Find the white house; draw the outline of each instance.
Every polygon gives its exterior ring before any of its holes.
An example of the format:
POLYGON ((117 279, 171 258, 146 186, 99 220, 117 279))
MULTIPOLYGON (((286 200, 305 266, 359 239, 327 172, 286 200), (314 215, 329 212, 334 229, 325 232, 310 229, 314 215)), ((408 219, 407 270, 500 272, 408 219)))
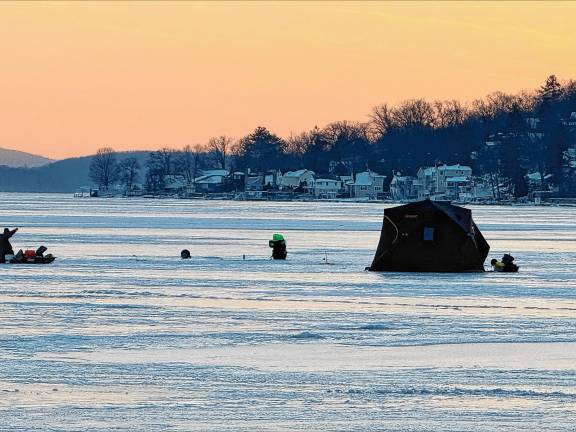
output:
POLYGON ((308 188, 312 188, 314 183, 314 177, 315 173, 312 171, 304 169, 296 171, 289 171, 282 175, 282 176, 279 180, 279 185, 282 190, 291 189, 295 189, 301 187, 308 188))
POLYGON ((367 171, 356 174, 354 182, 350 185, 351 189, 351 196, 358 198, 362 198, 377 199, 379 195, 383 194, 384 190, 384 181, 386 176, 377 174, 371 171, 367 171))
POLYGON ((417 175, 418 180, 417 185, 418 199, 449 199, 458 200, 461 194, 466 194, 470 193, 472 184, 472 170, 470 167, 458 164, 454 165, 443 165, 435 167, 420 168, 417 175))
POLYGON ((321 178, 314 180, 313 186, 313 193, 316 198, 333 199, 337 197, 340 192, 342 188, 342 181, 333 179, 327 179, 321 178))
POLYGON ((472 181, 471 177, 463 176, 457 176, 453 177, 448 177, 446 180, 446 188, 444 194, 446 197, 452 200, 461 200, 466 201, 471 198, 472 186, 472 181))
POLYGON ((460 194, 469 194, 471 190, 472 170, 469 166, 455 165, 444 165, 437 167, 437 194, 444 194, 450 199, 457 200, 460 198, 460 194))
POLYGON ((202 176, 195 178, 193 182, 196 192, 213 192, 218 190, 224 183, 226 179, 229 175, 229 171, 225 170, 202 170, 202 176))
POLYGON ((395 174, 391 181, 390 186, 390 194, 392 199, 398 201, 404 201, 413 200, 417 198, 417 192, 415 188, 417 185, 417 179, 412 176, 402 176, 398 174, 395 174))

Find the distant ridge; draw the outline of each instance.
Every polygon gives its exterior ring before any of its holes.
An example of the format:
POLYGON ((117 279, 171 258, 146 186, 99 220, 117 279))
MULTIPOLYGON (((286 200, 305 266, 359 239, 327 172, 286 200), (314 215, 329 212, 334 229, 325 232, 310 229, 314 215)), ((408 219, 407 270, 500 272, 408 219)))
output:
MULTIPOLYGON (((69 193, 74 192, 80 188, 92 186, 93 182, 89 178, 88 173, 92 155, 55 161, 41 166, 27 168, 21 167, 9 167, 0 165, 0 192, 26 192, 69 193)), ((148 151, 136 151, 132 152, 117 152, 118 161, 128 157, 136 157, 142 167, 141 176, 144 171, 144 165, 149 153, 148 151)))
POLYGON ((6 166, 14 168, 23 167, 29 167, 29 168, 42 166, 54 162, 51 159, 36 155, 28 153, 10 149, 0 148, 0 165, 6 166))

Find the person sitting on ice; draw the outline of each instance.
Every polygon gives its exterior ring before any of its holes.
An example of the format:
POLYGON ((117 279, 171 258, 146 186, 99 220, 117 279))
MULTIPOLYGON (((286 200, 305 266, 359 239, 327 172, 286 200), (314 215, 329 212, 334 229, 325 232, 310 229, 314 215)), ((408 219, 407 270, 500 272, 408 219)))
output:
POLYGON ((5 262, 5 255, 14 255, 14 251, 10 242, 10 238, 18 231, 18 227, 13 230, 9 230, 9 228, 4 228, 3 234, 0 234, 0 262, 3 263, 5 262))
POLYGON ((279 234, 273 234, 273 239, 269 241, 269 247, 272 248, 272 258, 276 260, 285 260, 287 256, 287 252, 285 239, 284 239, 283 235, 279 234))
POLYGON ((504 271, 505 264, 500 261, 496 259, 492 259, 490 263, 494 271, 500 271, 498 272, 504 271))
POLYGON ((491 261, 491 265, 494 271, 501 272, 517 272, 520 268, 513 262, 515 258, 508 254, 505 254, 501 260, 493 259, 491 261))

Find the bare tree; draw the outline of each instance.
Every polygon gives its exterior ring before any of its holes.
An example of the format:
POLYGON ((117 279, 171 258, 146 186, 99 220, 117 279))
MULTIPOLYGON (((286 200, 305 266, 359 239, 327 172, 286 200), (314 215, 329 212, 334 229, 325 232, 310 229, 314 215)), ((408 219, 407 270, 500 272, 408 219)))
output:
POLYGON ((434 127, 434 111, 432 105, 424 99, 413 99, 402 102, 397 108, 395 108, 392 112, 393 123, 398 127, 406 129, 423 128, 430 128, 434 127))
POLYGON ((210 138, 207 145, 208 150, 214 158, 216 162, 221 169, 226 169, 227 162, 227 158, 230 152, 233 143, 233 139, 224 135, 221 136, 210 138))
POLYGON ((241 140, 236 140, 238 141, 233 142, 231 146, 229 151, 230 159, 230 171, 232 172, 236 170, 240 170, 244 169, 242 166, 242 154, 244 148, 241 140))
POLYGON ((514 96, 515 100, 515 103, 519 106, 522 111, 527 112, 534 110, 537 102, 537 95, 533 92, 526 91, 522 91, 514 96))
POLYGON ((99 149, 93 157, 89 167, 89 176, 97 185, 105 190, 107 190, 117 177, 116 152, 111 148, 105 147, 99 149))
POLYGON ((494 107, 490 105, 482 99, 477 99, 472 102, 472 107, 473 115, 478 118, 482 120, 483 122, 487 122, 491 120, 496 116, 496 112, 494 111, 494 107))
POLYGON ((121 161, 118 166, 118 179, 124 188, 126 194, 130 193, 133 189, 136 181, 139 175, 140 165, 137 159, 133 157, 129 157, 121 161))
POLYGON ((286 140, 285 149, 286 154, 292 154, 299 157, 305 154, 307 149, 310 144, 310 134, 306 132, 303 132, 297 135, 291 134, 289 138, 286 140))
POLYGON ((195 179, 199 176, 199 172, 204 162, 205 149, 200 145, 193 145, 195 146, 186 145, 179 153, 175 163, 177 173, 183 175, 188 185, 193 184, 195 179))
POLYGON ((158 156, 160 162, 164 173, 164 175, 172 175, 174 172, 174 165, 176 157, 176 150, 171 148, 165 147, 156 152, 158 156))
POLYGON ((493 107, 492 109, 496 114, 500 114, 504 113, 508 114, 518 108, 516 101, 516 97, 513 95, 498 91, 496 91, 486 96, 487 103, 493 107))
POLYGON ((173 149, 165 147, 159 150, 149 153, 148 159, 146 163, 147 170, 146 177, 146 187, 151 192, 156 192, 163 189, 165 185, 165 181, 166 177, 174 174, 176 151, 173 149))
POLYGON ((433 105, 435 113, 435 117, 434 124, 436 128, 443 128, 456 126, 462 124, 469 116, 468 108, 457 100, 449 100, 447 101, 435 101, 433 105))
POLYGON ((389 130, 395 126, 392 114, 393 108, 391 108, 386 104, 382 104, 373 108, 370 117, 370 125, 374 131, 375 135, 381 137, 385 135, 389 130))
POLYGON ((311 141, 310 138, 310 133, 306 132, 303 132, 297 135, 291 134, 289 138, 285 141, 284 152, 287 156, 291 156, 299 168, 304 168, 304 158, 303 158, 307 151, 311 141))
POLYGON ((368 142, 369 144, 369 128, 367 123, 343 121, 338 121, 327 125, 322 131, 323 134, 329 144, 330 159, 341 162, 345 159, 350 158, 355 158, 362 154, 366 153, 368 142))

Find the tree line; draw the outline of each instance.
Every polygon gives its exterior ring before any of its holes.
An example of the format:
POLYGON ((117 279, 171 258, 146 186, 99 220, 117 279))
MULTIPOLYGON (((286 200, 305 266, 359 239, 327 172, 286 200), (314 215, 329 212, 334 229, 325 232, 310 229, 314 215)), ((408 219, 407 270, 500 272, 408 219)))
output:
POLYGON ((112 185, 119 185, 127 194, 141 183, 142 168, 144 168, 144 189, 150 192, 161 191, 165 185, 166 177, 175 176, 182 176, 188 184, 192 184, 200 175, 202 169, 213 168, 227 169, 229 162, 233 139, 226 136, 221 136, 210 139, 206 145, 186 146, 181 150, 165 147, 149 153, 143 167, 136 157, 129 156, 119 160, 116 152, 110 146, 99 149, 92 159, 89 168, 89 177, 97 185, 104 190, 109 190, 112 185))
MULTIPOLYGON (((150 153, 145 164, 144 185, 148 191, 160 191, 167 176, 178 175, 192 183, 202 169, 213 168, 259 172, 275 169, 290 170, 306 168, 325 175, 335 167, 352 172, 368 169, 390 176, 394 172, 414 175, 419 167, 445 163, 460 163, 472 166, 477 174, 490 176, 509 180, 517 197, 526 193, 525 175, 529 172, 540 172, 542 188, 551 183, 559 185, 564 195, 576 194, 576 177, 569 159, 568 149, 576 145, 575 127, 570 122, 570 114, 576 111, 576 81, 561 82, 552 74, 538 90, 513 94, 495 92, 484 98, 465 103, 455 100, 439 100, 411 99, 394 106, 383 104, 373 107, 366 122, 338 121, 284 138, 278 136, 264 127, 258 127, 251 133, 237 140, 224 136, 212 138, 204 145, 189 146, 179 150, 164 148, 150 153)), ((113 149, 100 149, 90 169, 91 179, 105 188, 116 181, 130 189, 140 166, 129 158, 116 163, 113 149)))

